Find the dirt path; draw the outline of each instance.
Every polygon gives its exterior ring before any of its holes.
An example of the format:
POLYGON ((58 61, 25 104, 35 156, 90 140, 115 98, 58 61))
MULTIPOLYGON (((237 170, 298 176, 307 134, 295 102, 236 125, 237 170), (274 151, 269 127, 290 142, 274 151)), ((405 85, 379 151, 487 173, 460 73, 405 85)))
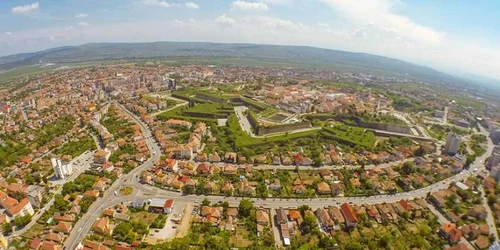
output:
POLYGON ((185 237, 188 233, 190 225, 191 215, 192 209, 193 211, 194 205, 192 204, 187 204, 183 212, 183 216, 182 220, 177 229, 177 233, 176 238, 180 238, 185 237))

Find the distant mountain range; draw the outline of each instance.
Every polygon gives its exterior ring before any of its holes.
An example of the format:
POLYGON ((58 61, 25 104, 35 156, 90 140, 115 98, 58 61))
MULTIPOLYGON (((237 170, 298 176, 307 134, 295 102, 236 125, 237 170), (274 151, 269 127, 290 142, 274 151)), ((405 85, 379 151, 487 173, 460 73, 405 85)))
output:
POLYGON ((463 80, 427 67, 417 65, 391 58, 362 53, 356 53, 303 46, 290 46, 246 44, 201 43, 199 42, 155 42, 151 43, 92 43, 79 46, 67 46, 31 53, 26 53, 0 57, 0 71, 42 63, 74 63, 92 61, 100 61, 122 59, 139 59, 212 58, 219 62, 230 64, 231 60, 249 60, 265 64, 280 63, 287 65, 324 68, 329 68, 342 71, 343 70, 351 72, 390 76, 402 76, 415 80, 433 82, 450 83, 465 82, 463 80), (228 61, 220 60, 226 58, 232 59, 228 61))

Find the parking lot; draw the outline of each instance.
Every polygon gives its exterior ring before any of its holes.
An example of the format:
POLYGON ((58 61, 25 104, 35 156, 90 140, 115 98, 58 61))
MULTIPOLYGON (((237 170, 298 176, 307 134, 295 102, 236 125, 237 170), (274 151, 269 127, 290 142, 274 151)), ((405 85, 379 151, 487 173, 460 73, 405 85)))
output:
MULTIPOLYGON (((177 218, 181 220, 185 217, 183 213, 188 206, 184 203, 175 203, 174 206, 173 213, 169 214, 167 218, 167 221, 163 229, 150 229, 150 233, 146 239, 147 243, 156 243, 157 241, 161 241, 168 240, 174 238, 177 234, 178 229, 182 227, 171 220, 177 218)), ((192 216, 190 212, 187 217, 192 216)))

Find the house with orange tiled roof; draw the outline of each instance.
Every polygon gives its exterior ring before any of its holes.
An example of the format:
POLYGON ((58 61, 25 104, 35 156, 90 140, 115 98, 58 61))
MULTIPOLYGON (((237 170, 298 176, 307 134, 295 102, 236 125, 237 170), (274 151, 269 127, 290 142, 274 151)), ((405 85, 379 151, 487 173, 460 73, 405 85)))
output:
POLYGON ((106 180, 103 178, 98 178, 92 187, 93 189, 94 190, 99 191, 101 192, 105 190, 107 186, 106 180))
POLYGON ((97 242, 88 240, 83 240, 84 250, 109 250, 109 248, 105 246, 104 245, 97 242))
POLYGON ((111 234, 111 230, 108 217, 102 217, 95 222, 92 228, 93 228, 93 230, 99 233, 106 234, 104 235, 109 235, 111 234))
POLYGON ((8 215, 13 218, 21 217, 27 215, 34 215, 34 210, 31 204, 27 198, 23 198, 20 202, 16 203, 13 207, 9 208, 6 210, 8 215))
POLYGON ((61 232, 67 234, 69 234, 70 233, 73 226, 72 223, 61 221, 59 221, 57 225, 54 228, 55 231, 57 232, 61 232))
POLYGON ((331 189, 329 185, 325 182, 321 182, 317 184, 317 188, 316 190, 318 194, 329 194, 331 193, 331 189))
POLYGON ((340 208, 340 210, 345 220, 346 226, 349 227, 355 227, 357 224, 359 220, 356 214, 353 209, 350 205, 349 203, 343 203, 340 208))
POLYGON ((99 191, 95 190, 87 190, 83 195, 84 197, 95 198, 99 197, 99 191))
POLYGON ((456 224, 454 223, 444 223, 439 231, 439 235, 447 240, 452 244, 456 243, 460 241, 462 237, 462 233, 461 230, 458 229, 456 224))
POLYGON ((48 241, 44 241, 41 245, 40 250, 60 250, 61 248, 62 247, 58 244, 54 242, 48 241))
POLYGON ((45 236, 45 240, 54 241, 52 242, 62 243, 63 239, 63 238, 60 234, 54 233, 49 233, 45 236))
POLYGON ((165 124, 166 125, 170 127, 183 127, 189 129, 192 127, 192 123, 187 121, 172 119, 170 119, 166 121, 165 124))

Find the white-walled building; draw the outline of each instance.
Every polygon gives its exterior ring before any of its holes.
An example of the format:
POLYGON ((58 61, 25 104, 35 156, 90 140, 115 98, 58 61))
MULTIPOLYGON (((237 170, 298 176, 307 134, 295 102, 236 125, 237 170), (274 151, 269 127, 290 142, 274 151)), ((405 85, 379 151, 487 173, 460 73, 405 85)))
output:
POLYGON ((73 170, 71 162, 63 162, 59 159, 53 158, 51 159, 52 167, 53 167, 56 178, 60 179, 64 179, 69 176, 73 173, 73 170))

